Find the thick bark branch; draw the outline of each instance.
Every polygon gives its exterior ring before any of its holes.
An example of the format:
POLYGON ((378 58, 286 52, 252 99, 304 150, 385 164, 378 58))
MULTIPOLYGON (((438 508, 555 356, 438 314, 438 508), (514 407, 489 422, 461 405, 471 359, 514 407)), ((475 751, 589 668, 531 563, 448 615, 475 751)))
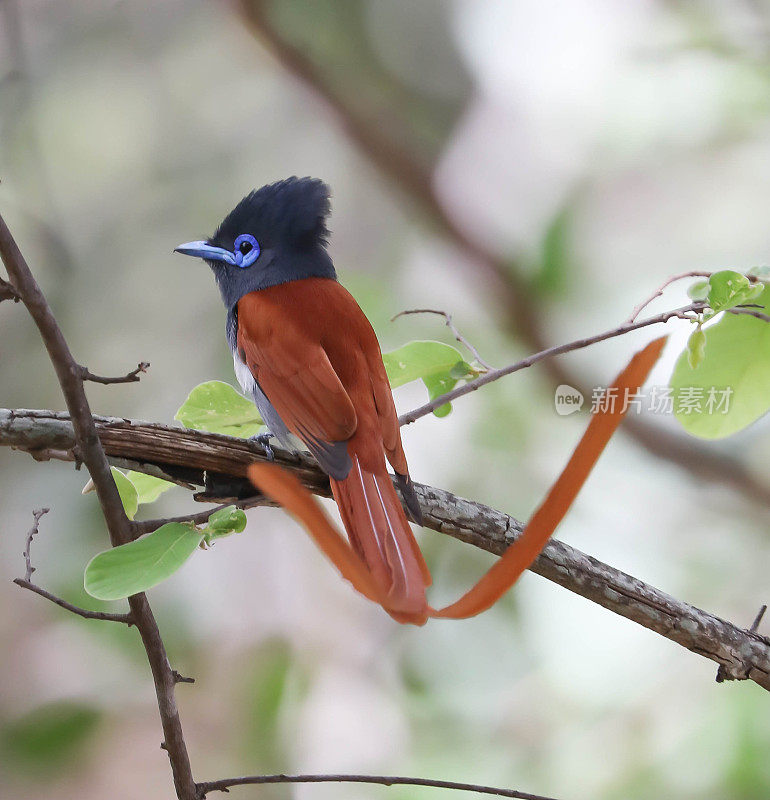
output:
MULTIPOLYGON (((770 691, 770 640, 674 598, 649 585, 559 541, 552 539, 532 566, 534 572, 721 665, 720 674, 725 679, 749 679, 770 691)), ((118 418, 95 417, 95 424, 106 455, 139 469, 149 469, 177 483, 204 485, 215 475, 218 493, 204 496, 211 500, 247 498, 255 492, 245 478, 246 466, 253 461, 266 459, 264 449, 254 442, 225 436, 118 418)), ((499 555, 517 538, 523 525, 510 515, 439 488, 415 484, 427 527, 499 555)), ((0 409, 0 444, 34 453, 40 450, 54 450, 66 456, 75 441, 69 415, 48 411, 0 409)), ((311 491, 323 496, 329 496, 328 479, 310 458, 276 449, 276 463, 294 472, 311 491)))

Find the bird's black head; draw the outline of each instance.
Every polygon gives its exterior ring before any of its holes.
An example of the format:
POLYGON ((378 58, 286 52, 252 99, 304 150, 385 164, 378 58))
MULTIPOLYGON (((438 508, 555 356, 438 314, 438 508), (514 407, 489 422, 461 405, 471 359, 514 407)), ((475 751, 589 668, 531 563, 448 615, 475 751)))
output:
POLYGON ((226 307, 231 310, 243 295, 283 283, 309 277, 337 278, 331 259, 326 250, 328 231, 325 222, 330 210, 328 187, 318 179, 292 177, 282 181, 267 185, 250 193, 228 214, 213 236, 207 240, 186 243, 176 248, 176 252, 204 258, 213 270, 226 307))

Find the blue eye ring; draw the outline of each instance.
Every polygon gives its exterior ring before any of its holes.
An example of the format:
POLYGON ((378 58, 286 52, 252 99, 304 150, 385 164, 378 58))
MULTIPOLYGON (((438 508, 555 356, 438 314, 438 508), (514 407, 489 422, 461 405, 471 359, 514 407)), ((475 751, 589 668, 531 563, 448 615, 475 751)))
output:
POLYGON ((242 269, 251 266, 259 257, 261 252, 261 248, 255 237, 249 234, 241 234, 235 239, 233 247, 233 256, 235 265, 242 269))

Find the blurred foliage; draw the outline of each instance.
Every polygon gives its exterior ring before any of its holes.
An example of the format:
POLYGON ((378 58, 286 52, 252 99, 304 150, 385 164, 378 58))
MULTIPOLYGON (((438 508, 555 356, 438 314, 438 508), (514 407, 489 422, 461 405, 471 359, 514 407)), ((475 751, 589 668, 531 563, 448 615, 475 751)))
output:
POLYGON ((4 722, 0 727, 0 752, 7 767, 13 771, 49 777, 72 768, 72 764, 84 755, 98 730, 98 725, 102 717, 102 712, 92 705, 70 701, 45 704, 19 718, 4 722))

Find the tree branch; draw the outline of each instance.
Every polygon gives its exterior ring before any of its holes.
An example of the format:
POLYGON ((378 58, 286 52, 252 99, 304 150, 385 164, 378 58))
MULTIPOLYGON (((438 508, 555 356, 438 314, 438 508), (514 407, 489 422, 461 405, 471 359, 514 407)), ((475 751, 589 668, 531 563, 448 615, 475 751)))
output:
POLYGON ((444 318, 446 326, 451 330, 457 342, 465 346, 477 362, 487 370, 491 370, 495 368, 483 359, 476 347, 463 335, 455 325, 451 314, 442 310, 423 308, 418 309, 411 309, 402 311, 392 317, 391 322, 403 316, 421 314, 432 314, 441 316, 444 318))
POLYGON ((150 362, 139 362, 138 367, 123 376, 117 377, 104 377, 93 374, 86 367, 82 367, 82 376, 83 380, 106 385, 138 382, 142 374, 146 373, 150 366, 150 362))
POLYGON ((642 328, 657 324, 662 324, 673 318, 690 319, 688 315, 703 309, 703 303, 695 303, 681 308, 665 312, 638 322, 628 322, 608 331, 568 343, 549 348, 505 367, 490 370, 478 378, 461 385, 425 404, 399 417, 399 421, 402 426, 412 423, 440 407, 503 377, 532 366, 543 360, 592 345, 630 332, 642 328))
MULTIPOLYGON (((677 599, 553 538, 532 566, 532 571, 583 597, 721 665, 725 679, 749 679, 770 691, 770 641, 755 631, 748 631, 677 599)), ((245 477, 248 464, 267 459, 264 449, 256 442, 222 435, 118 418, 94 417, 99 437, 108 456, 160 468, 165 475, 180 475, 184 481, 202 486, 206 475, 216 474, 230 497, 249 499, 255 491, 245 477)), ((499 555, 521 534, 523 524, 507 514, 439 488, 415 484, 426 527, 499 555)), ((66 414, 44 411, 0 409, 0 444, 33 452, 44 446, 68 451, 73 444, 73 428, 66 414)), ((328 478, 308 455, 290 453, 275 447, 275 463, 295 473, 309 490, 321 496, 330 496, 328 478)))
MULTIPOLYGON (((36 324, 58 378, 72 421, 72 446, 86 465, 93 481, 113 546, 126 543, 132 539, 132 528, 124 510, 93 420, 84 389, 82 368, 75 360, 42 292, 4 221, 0 215, 0 254, 12 284, 36 324)), ((132 619, 140 634, 152 672, 166 747, 171 765, 178 800, 195 800, 196 789, 174 695, 175 681, 157 625, 145 595, 141 594, 129 598, 132 619)))
POLYGON ((16 303, 20 302, 20 297, 18 293, 12 285, 4 280, 0 278, 0 302, 7 300, 12 300, 16 303))
POLYGON ((428 787, 469 792, 521 800, 556 800, 553 798, 514 790, 481 785, 449 781, 397 776, 342 774, 315 774, 293 775, 278 774, 274 775, 256 775, 205 782, 198 784, 199 798, 201 800, 209 793, 216 791, 228 792, 230 788, 237 786, 275 784, 318 783, 353 783, 389 786, 403 785, 428 787))
POLYGON ((25 577, 14 579, 14 583, 47 599, 59 606, 83 618, 119 622, 130 626, 134 623, 130 614, 119 614, 96 612, 91 611, 75 606, 32 583, 31 578, 36 568, 32 566, 31 549, 32 540, 38 533, 40 520, 42 516, 49 512, 49 508, 42 508, 33 512, 34 522, 27 535, 23 555, 25 562, 25 577))
POLYGON ((50 601, 60 607, 74 614, 86 619, 116 622, 132 626, 134 623, 131 613, 120 614, 91 611, 74 605, 45 590, 26 579, 16 578, 12 582, 20 587, 33 592, 50 601))

